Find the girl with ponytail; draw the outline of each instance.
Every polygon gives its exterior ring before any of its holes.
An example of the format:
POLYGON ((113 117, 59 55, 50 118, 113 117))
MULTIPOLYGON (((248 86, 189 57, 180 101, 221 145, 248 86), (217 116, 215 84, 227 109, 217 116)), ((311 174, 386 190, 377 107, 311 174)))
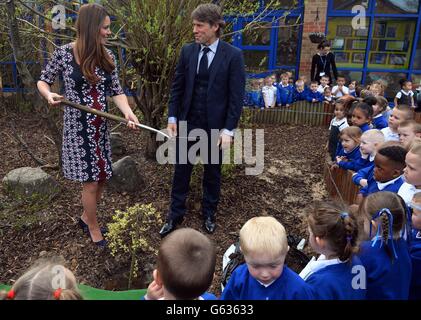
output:
POLYGON ((360 286, 355 279, 361 264, 358 258, 354 256, 358 249, 358 230, 357 223, 353 215, 345 208, 333 203, 325 203, 317 202, 309 213, 307 218, 309 234, 309 241, 312 248, 320 255, 318 259, 313 258, 299 275, 311 286, 314 295, 316 299, 330 300, 350 300, 365 299, 365 291, 364 286, 360 286))
POLYGON ((39 260, 36 264, 19 278, 8 292, 4 291, 0 291, 0 300, 84 300, 78 290, 76 280, 72 272, 63 266, 63 264, 59 261, 47 260, 39 260))
POLYGON ((395 193, 385 191, 371 194, 364 199, 359 208, 359 216, 365 227, 365 235, 362 240, 361 248, 359 256, 365 268, 367 276, 367 299, 378 300, 392 299, 395 300, 408 300, 412 268, 407 241, 403 238, 408 235, 407 220, 407 208, 403 199, 395 193))

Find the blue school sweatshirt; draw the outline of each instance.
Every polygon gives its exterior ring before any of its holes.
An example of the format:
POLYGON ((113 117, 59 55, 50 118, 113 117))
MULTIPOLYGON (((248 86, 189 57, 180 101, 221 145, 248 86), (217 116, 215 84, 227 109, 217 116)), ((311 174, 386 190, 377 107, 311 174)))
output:
POLYGON ((354 256, 351 263, 347 262, 337 264, 329 265, 321 269, 310 275, 306 281, 306 283, 310 285, 315 299, 322 300, 364 300, 366 295, 366 290, 359 288, 353 288, 353 283, 356 284, 353 280, 358 274, 357 270, 361 270, 362 266, 361 262, 358 257, 354 256))
POLYGON ((313 102, 313 99, 316 99, 316 102, 323 102, 324 100, 324 95, 318 91, 314 92, 310 90, 309 90, 307 94, 306 100, 311 103, 313 102))
POLYGON ((280 277, 267 287, 263 285, 250 275, 246 264, 242 264, 233 272, 221 296, 221 300, 308 300, 313 298, 309 287, 303 279, 302 279, 294 272, 286 266, 284 266, 283 271, 280 277))
POLYGON ((398 258, 393 261, 389 257, 385 248, 385 244, 381 244, 381 238, 373 245, 374 241, 365 241, 361 244, 359 256, 366 270, 367 284, 367 300, 407 300, 409 295, 409 291, 411 280, 412 266, 407 243, 403 238, 396 240, 389 239, 388 246, 393 256, 393 251, 391 245, 393 240, 396 252, 398 258))
POLYGON ((412 229, 412 236, 409 250, 411 258, 412 264, 412 276, 409 297, 410 300, 421 300, 421 230, 412 229))
POLYGON ((388 127, 388 122, 386 118, 386 117, 381 114, 380 115, 374 118, 373 118, 372 122, 374 130, 375 129, 381 130, 382 129, 388 127))
POLYGON ((293 96, 294 88, 292 85, 288 84, 287 86, 283 86, 282 83, 281 83, 277 85, 277 105, 285 106, 286 105, 292 104, 293 100, 293 96))

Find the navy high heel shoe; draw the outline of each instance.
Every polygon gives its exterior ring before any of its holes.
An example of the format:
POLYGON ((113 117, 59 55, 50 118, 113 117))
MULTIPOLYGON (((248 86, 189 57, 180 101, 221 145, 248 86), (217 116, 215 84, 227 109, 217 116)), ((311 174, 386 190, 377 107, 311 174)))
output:
MULTIPOLYGON (((89 234, 89 228, 87 224, 80 218, 79 217, 78 223, 80 227, 83 231, 84 233, 89 234)), ((100 232, 101 230, 102 235, 106 235, 108 233, 108 229, 105 227, 100 227, 100 232)))

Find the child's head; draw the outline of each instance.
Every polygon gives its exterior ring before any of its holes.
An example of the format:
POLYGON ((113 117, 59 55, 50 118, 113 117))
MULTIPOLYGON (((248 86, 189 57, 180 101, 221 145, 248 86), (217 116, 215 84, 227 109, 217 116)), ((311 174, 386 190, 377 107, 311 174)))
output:
POLYGON ((416 193, 413 198, 410 205, 413 210, 412 217, 412 225, 415 229, 420 230, 421 230, 421 192, 417 193, 416 193))
POLYGON ((339 137, 343 148, 346 152, 350 152, 356 148, 360 143, 362 132, 360 128, 356 126, 351 126, 346 128, 341 131, 339 137))
POLYGON ((353 80, 351 80, 349 85, 349 89, 352 90, 356 90, 357 85, 357 81, 353 80))
POLYGON ((369 86, 369 89, 371 92, 375 97, 380 96, 384 96, 384 93, 385 87, 382 82, 377 81, 373 83, 369 86))
POLYGON ((337 85, 340 86, 344 86, 346 81, 345 77, 340 75, 340 76, 337 77, 337 85))
POLYGON ((293 73, 290 71, 286 71, 285 73, 287 74, 288 78, 293 78, 293 73))
POLYGON ((316 81, 311 81, 310 86, 310 90, 313 92, 317 92, 318 88, 318 82, 316 81))
POLYGON ((264 284, 269 284, 274 281, 282 274, 285 259, 289 249, 285 229, 274 217, 254 217, 246 222, 240 231, 240 247, 242 251, 250 273, 255 279, 264 284))
POLYGON ((358 248, 357 244, 358 238, 358 226, 353 214, 346 209, 334 203, 324 202, 316 202, 313 209, 308 214, 307 219, 310 233, 309 242, 313 249, 318 253, 323 254, 329 259, 338 258, 342 261, 346 261, 350 259, 353 254, 357 252, 358 248))
POLYGON ((400 83, 402 90, 407 91, 407 92, 412 90, 412 81, 405 79, 401 79, 399 83, 400 83))
POLYGON ((388 101, 385 97, 381 96, 378 96, 374 98, 376 98, 376 102, 373 106, 373 116, 377 116, 378 114, 382 113, 387 110, 388 105, 388 101))
POLYGON ((300 92, 304 91, 304 81, 302 80, 297 80, 295 84, 297 90, 300 92))
POLYGON ((406 162, 406 166, 404 170, 404 175, 406 182, 415 186, 421 189, 421 140, 417 139, 412 146, 407 154, 405 162, 406 162))
POLYGON ((265 86, 272 86, 274 82, 274 79, 272 75, 268 75, 270 76, 266 76, 264 79, 264 82, 265 86))
POLYGON ((164 292, 164 296, 168 295, 176 299, 194 299, 198 297, 208 289, 212 282, 214 274, 216 259, 216 253, 215 248, 211 241, 204 235, 194 229, 186 228, 182 228, 174 231, 163 240, 159 249, 157 261, 157 269, 155 275, 155 280, 158 284, 163 286, 164 292))
POLYGON ((362 126, 362 125, 370 123, 373 116, 373 107, 366 103, 362 102, 357 104, 356 105, 353 109, 352 114, 352 124, 356 126, 362 126))
POLYGON ((370 129, 372 130, 368 130, 362 134, 361 138, 360 149, 362 154, 370 155, 374 154, 379 146, 383 143, 384 143, 385 138, 383 133, 379 130, 375 129, 370 129))
POLYGON ((289 77, 288 83, 291 85, 295 84, 294 83, 294 78, 293 77, 289 77))
POLYGON ((280 77, 281 78, 281 82, 283 85, 287 85, 289 81, 289 77, 287 73, 282 73, 280 77))
POLYGON ((332 91, 331 87, 327 86, 324 88, 324 96, 329 97, 332 95, 332 91))
POLYGON ((399 140, 403 147, 407 149, 410 147, 415 138, 421 138, 421 124, 416 122, 415 120, 408 120, 401 122, 398 128, 399 140))
MULTIPOLYGON (((403 199, 395 193, 387 191, 383 191, 381 192, 373 193, 367 196, 362 202, 359 207, 359 217, 364 225, 364 236, 362 240, 372 239, 378 230, 383 242, 387 246, 387 240, 391 238, 398 239, 400 238, 400 234, 406 223, 406 205, 403 199), (393 218, 392 231, 389 227, 389 220, 391 223, 393 218), (373 229, 370 235, 370 224, 373 229), (390 214, 385 210, 382 209, 389 209, 390 214)), ((392 256, 389 250, 388 252, 391 258, 392 256)))
POLYGON ((298 80, 302 80, 305 86, 307 83, 307 76, 303 75, 300 75, 298 79, 298 80))
POLYGON ((264 85, 264 78, 259 78, 258 81, 260 87, 261 89, 264 85))
POLYGON ((335 105, 334 114, 337 119, 340 120, 346 117, 346 111, 345 106, 340 99, 335 102, 335 105))
POLYGON ((405 159, 407 152, 404 148, 395 142, 387 142, 380 146, 375 157, 374 162, 374 170, 373 174, 374 178, 377 182, 384 183, 397 178, 402 175, 405 167, 405 159))
POLYGON ((252 90, 259 90, 260 88, 259 80, 257 79, 253 79, 252 78, 251 83, 252 90))
POLYGON ((414 118, 414 110, 408 106, 406 105, 399 105, 395 107, 394 106, 392 113, 389 118, 388 124, 390 128, 391 129, 396 132, 401 122, 405 121, 406 120, 410 120, 414 118))
POLYGON ((273 74, 271 75, 272 79, 272 83, 275 83, 276 81, 276 74, 273 74))
POLYGON ((44 260, 40 260, 30 269, 21 276, 14 284, 8 293, 0 292, 0 300, 4 299, 17 300, 84 300, 78 290, 76 280, 72 272, 63 266, 61 259, 54 259, 49 261, 44 260))
POLYGON ((320 78, 320 82, 323 87, 327 86, 329 84, 330 80, 328 76, 325 75, 320 78))

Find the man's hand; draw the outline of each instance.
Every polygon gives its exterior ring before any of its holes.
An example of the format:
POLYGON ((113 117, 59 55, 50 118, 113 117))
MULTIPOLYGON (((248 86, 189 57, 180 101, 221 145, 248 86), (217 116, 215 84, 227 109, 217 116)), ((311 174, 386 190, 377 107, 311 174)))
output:
POLYGON ((177 135, 177 124, 175 123, 168 123, 167 128, 168 133, 170 137, 176 137, 177 135))
POLYGON ((224 133, 222 133, 219 138, 218 142, 218 146, 220 146, 222 150, 225 150, 229 148, 232 141, 233 140, 231 136, 224 133))

